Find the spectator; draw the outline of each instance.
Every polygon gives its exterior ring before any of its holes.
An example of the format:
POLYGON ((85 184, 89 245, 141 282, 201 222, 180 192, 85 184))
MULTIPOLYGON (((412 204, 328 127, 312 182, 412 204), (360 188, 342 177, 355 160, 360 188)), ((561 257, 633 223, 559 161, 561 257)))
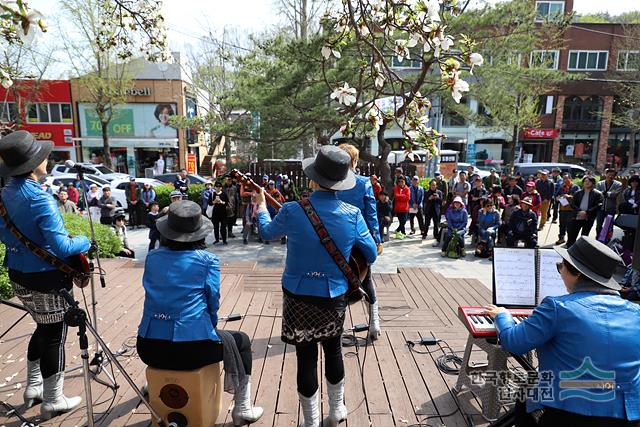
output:
POLYGON ((256 223, 257 203, 255 194, 252 194, 250 201, 247 205, 244 211, 243 226, 243 244, 248 245, 248 239, 251 233, 252 229, 256 223))
POLYGON ((159 239, 159 233, 156 226, 156 222, 158 218, 159 212, 159 206, 157 202, 153 201, 149 203, 149 211, 147 214, 147 222, 149 229, 149 242, 148 251, 156 249, 156 244, 159 239))
POLYGON ((473 188, 470 192, 468 197, 469 201, 469 211, 471 218, 471 223, 470 227, 471 233, 474 237, 477 235, 477 227, 476 229, 478 214, 481 209, 481 204, 484 199, 487 195, 487 192, 484 187, 482 180, 478 176, 473 182, 473 188))
MULTIPOLYGON (((551 176, 548 178, 554 183, 554 197, 558 189, 563 182, 561 171, 559 168, 553 168, 551 172, 551 176)), ((551 206, 553 210, 552 223, 556 223, 558 219, 559 211, 559 203, 555 196, 552 201, 551 206)))
POLYGON ((158 159, 154 162, 153 171, 154 175, 161 175, 164 173, 165 163, 162 153, 161 155, 160 153, 158 159))
POLYGON ((58 193, 58 208, 61 213, 71 213, 78 214, 78 209, 75 203, 69 200, 68 199, 68 193, 64 190, 60 190, 58 193))
POLYGON ((574 214, 571 206, 571 202, 575 194, 579 191, 579 187, 573 183, 569 174, 565 173, 563 176, 563 181, 557 189, 555 194, 555 198, 558 203, 559 227, 559 238, 555 245, 560 245, 566 242, 565 237, 570 223, 574 214))
POLYGON ((425 218, 424 227, 422 236, 423 240, 427 237, 430 224, 433 221, 433 236, 436 241, 433 245, 435 247, 439 246, 440 240, 439 228, 441 215, 442 204, 444 197, 442 191, 437 188, 437 179, 432 179, 429 184, 429 188, 424 195, 424 208, 423 210, 425 218))
MULTIPOLYGON (((468 220, 468 214, 464 205, 463 199, 459 196, 456 196, 453 200, 450 207, 445 214, 447 221, 447 232, 444 239, 442 247, 442 256, 446 257, 449 244, 454 234, 456 232, 459 238, 460 250, 461 256, 466 256, 465 244, 464 242, 468 220)), ((465 172, 461 172, 462 175, 465 172)))
POLYGON ((207 216, 206 214, 207 208, 209 205, 209 201, 213 192, 213 183, 209 180, 205 182, 205 188, 202 190, 201 195, 201 208, 204 215, 207 216))
POLYGON ((409 185, 410 181, 408 177, 403 174, 403 171, 401 167, 396 167, 394 173, 394 185, 397 185, 398 183, 398 179, 401 177, 403 177, 405 181, 405 185, 409 185))
POLYGON ((489 199, 484 199, 482 203, 482 210, 478 213, 477 232, 479 241, 485 241, 490 249, 494 247, 496 235, 501 223, 500 216, 496 211, 493 201, 489 199))
POLYGON ((156 194, 155 190, 149 183, 145 183, 142 190, 141 195, 141 199, 145 209, 148 213, 150 210, 150 206, 152 202, 156 201, 156 194))
POLYGON ((79 192, 77 188, 75 187, 73 183, 70 183, 67 187, 68 200, 72 202, 77 205, 79 201, 79 192))
POLYGON ((491 189, 491 193, 490 196, 491 200, 493 203, 496 210, 496 211, 500 211, 504 209, 506 205, 504 197, 502 195, 502 187, 498 185, 494 185, 491 189))
POLYGON ((490 189, 495 185, 501 185, 501 181, 500 178, 496 172, 496 170, 492 168, 490 171, 490 175, 485 178, 484 181, 485 188, 490 189))
POLYGON ((116 255, 118 256, 130 258, 135 258, 135 253, 131 248, 129 244, 125 220, 125 212, 123 208, 118 208, 114 214, 114 221, 113 228, 122 245, 122 250, 116 255))
POLYGON ((281 193, 284 198, 284 201, 287 202, 297 201, 298 199, 295 189, 295 186, 292 180, 286 175, 284 175, 282 184, 281 189, 281 193))
POLYGON ((640 206, 640 191, 639 187, 640 181, 640 176, 634 175, 629 178, 628 187, 624 190, 622 199, 624 199, 619 206, 619 214, 632 214, 637 215, 639 211, 638 207, 640 206))
POLYGON ((470 164, 470 165, 467 166, 467 176, 470 177, 474 175, 475 173, 476 175, 474 166, 470 164))
POLYGON ((111 188, 105 185, 102 189, 103 195, 99 198, 100 216, 100 220, 101 224, 108 225, 112 225, 116 207, 117 207, 117 203, 115 199, 111 194, 111 188))
POLYGON ((389 228, 391 224, 391 220, 392 214, 391 209, 391 205, 388 194, 384 190, 379 193, 377 204, 376 202, 376 211, 378 220, 379 228, 381 239, 385 242, 389 240, 389 228))
MULTIPOLYGON (((243 230, 244 228, 244 220, 247 216, 243 213, 251 202, 253 193, 252 188, 243 184, 240 184, 240 198, 242 202, 242 207, 241 209, 243 221, 243 230)), ((244 175, 250 179, 252 174, 248 173, 244 175)))
POLYGON ((447 183, 448 189, 453 193, 455 185, 458 181, 458 178, 459 174, 457 169, 452 169, 452 174, 447 183))
POLYGON ((417 221, 419 229, 421 235, 424 236, 423 211, 422 209, 424 196, 424 188, 419 185, 419 176, 414 176, 410 187, 409 216, 410 227, 411 229, 410 234, 415 235, 414 220, 417 216, 417 221))
MULTIPOLYGON (((605 180, 601 181, 596 184, 595 189, 602 193, 603 199, 602 205, 597 213, 596 228, 596 237, 600 236, 603 226, 604 221, 608 215, 615 216, 617 209, 617 201, 618 197, 622 191, 622 183, 615 179, 617 173, 615 169, 606 169, 605 174, 605 180)), ((611 222, 611 229, 606 232, 610 232, 613 226, 613 222, 611 222)))
POLYGON ((226 207, 228 203, 228 199, 222 188, 222 184, 219 182, 215 182, 214 190, 211 194, 209 201, 209 205, 213 207, 211 215, 211 219, 213 223, 214 229, 215 244, 219 243, 221 237, 224 245, 227 245, 227 229, 226 225, 227 213, 226 207))
POLYGON ((100 217, 100 209, 99 205, 100 193, 96 184, 91 184, 87 197, 89 209, 89 213, 92 220, 99 221, 100 217))
POLYGON ((541 198, 540 213, 540 220, 539 229, 541 230, 547 222, 552 200, 554 200, 555 183, 548 178, 548 170, 541 170, 540 179, 535 183, 535 187, 541 198))
POLYGON ((132 229, 142 225, 143 219, 144 214, 141 208, 142 207, 141 198, 141 193, 140 189, 137 185, 135 178, 131 177, 129 182, 125 189, 125 195, 127 202, 129 214, 129 224, 132 229))
POLYGON ((467 175, 465 171, 460 171, 459 176, 458 182, 453 186, 453 197, 457 196, 461 198, 463 205, 467 206, 467 200, 468 194, 471 190, 471 186, 467 180, 467 175))
POLYGON ((266 189, 269 183, 269 177, 268 175, 264 175, 262 176, 262 180, 261 187, 266 189))
POLYGON ((542 199, 540 195, 536 189, 536 185, 534 181, 528 181, 525 185, 526 190, 524 194, 523 193, 523 198, 529 198, 531 202, 531 208, 536 215, 540 218, 541 214, 540 210, 542 199))
MULTIPOLYGON (((284 202, 284 198, 275 186, 275 181, 271 180, 267 182, 266 192, 279 202, 282 203, 284 202)), ((268 205, 267 208, 272 219, 277 215, 278 211, 272 206, 268 205)), ((281 244, 286 244, 287 240, 286 241, 286 236, 281 236, 281 244)), ((269 241, 265 241, 265 244, 269 244, 269 241)))
POLYGON ((398 218, 399 224, 396 233, 396 238, 403 239, 406 235, 405 230, 405 226, 408 216, 409 211, 410 191, 406 184, 404 176, 396 176, 396 184, 394 188, 394 193, 393 212, 398 218))
POLYGON ((378 182, 378 177, 374 174, 375 175, 371 175, 370 179, 374 195, 375 200, 379 200, 379 196, 383 189, 382 190, 382 185, 378 182))
POLYGON ((584 236, 588 236, 592 228, 598 212, 603 202, 603 196, 601 192, 595 189, 596 179, 590 176, 583 177, 583 189, 576 192, 571 202, 572 213, 572 217, 567 229, 568 237, 566 247, 571 247, 575 242, 580 232, 584 236))
POLYGON ((499 229, 499 239, 504 245, 506 242, 506 237, 508 233, 510 220, 511 217, 515 211, 520 209, 520 200, 519 196, 515 195, 507 196, 506 204, 501 217, 501 225, 499 229))
POLYGON ((231 177, 227 175, 225 179, 225 183, 222 190, 226 193, 228 200, 226 207, 227 213, 227 234, 229 238, 233 238, 237 237, 233 234, 233 227, 236 221, 236 207, 239 202, 239 195, 236 187, 233 183, 231 177))
POLYGON ((174 182, 174 189, 181 192, 183 199, 187 200, 188 196, 188 190, 190 183, 190 179, 188 178, 186 169, 181 169, 174 182))
POLYGON ((521 187, 517 185, 518 178, 514 176, 510 176, 508 182, 509 180, 508 184, 504 189, 504 196, 516 195, 520 198, 522 196, 523 190, 521 187))
POLYGON ((436 171, 434 174, 434 181, 435 179, 437 189, 442 192, 442 204, 443 202, 444 204, 447 199, 449 192, 449 188, 448 184, 443 178, 443 177, 440 172, 436 171))
POLYGON ((520 209, 514 211, 511 216, 509 222, 509 226, 506 238, 507 242, 507 247, 516 247, 519 241, 523 241, 526 248, 535 248, 537 245, 537 228, 538 216, 531 210, 532 206, 531 198, 525 197, 520 203, 520 209))
POLYGON ((75 203, 80 211, 84 211, 85 207, 85 203, 84 200, 85 194, 89 192, 89 186, 85 180, 81 179, 79 175, 77 175, 74 181, 71 185, 73 185, 78 191, 78 202, 75 203))

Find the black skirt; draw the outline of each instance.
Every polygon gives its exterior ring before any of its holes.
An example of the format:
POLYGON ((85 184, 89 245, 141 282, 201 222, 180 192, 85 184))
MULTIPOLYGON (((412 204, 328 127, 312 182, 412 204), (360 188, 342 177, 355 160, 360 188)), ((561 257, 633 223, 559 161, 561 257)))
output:
POLYGON ((326 298, 295 295, 283 289, 283 314, 281 338, 283 342, 295 345, 306 345, 313 344, 342 335, 347 303, 345 296, 334 298, 326 298))

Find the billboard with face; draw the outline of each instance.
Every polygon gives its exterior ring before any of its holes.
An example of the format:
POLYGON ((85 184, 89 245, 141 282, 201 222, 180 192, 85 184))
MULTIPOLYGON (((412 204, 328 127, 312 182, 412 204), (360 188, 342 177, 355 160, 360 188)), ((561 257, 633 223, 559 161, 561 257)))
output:
MULTIPOLYGON (((173 103, 131 103, 118 106, 114 109, 113 117, 108 126, 108 136, 119 138, 154 138, 159 139, 178 138, 178 131, 169 125, 169 118, 176 114, 177 106, 173 103)), ((100 120, 91 103, 79 103, 78 108, 81 136, 100 137, 102 133, 100 120)))

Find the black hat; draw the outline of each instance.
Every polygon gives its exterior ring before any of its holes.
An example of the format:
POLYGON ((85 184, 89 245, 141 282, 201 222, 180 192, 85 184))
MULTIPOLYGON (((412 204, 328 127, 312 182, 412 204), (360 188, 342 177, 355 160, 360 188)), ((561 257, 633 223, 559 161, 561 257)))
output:
POLYGON ((114 210, 114 216, 113 214, 114 219, 125 218, 126 216, 125 211, 123 208, 119 207, 114 210))
POLYGON ((350 170, 351 164, 351 157, 343 150, 335 146, 330 145, 321 147, 315 158, 307 158, 302 161, 302 165, 305 175, 324 188, 337 191, 350 189, 354 187, 356 182, 354 173, 350 170))
POLYGON ((621 287, 616 280, 612 277, 616 266, 622 262, 621 258, 607 246, 592 237, 581 236, 569 249, 558 247, 554 247, 557 253, 584 275, 590 279, 603 286, 618 291, 621 287))
POLYGON ((0 139, 0 157, 2 161, 0 164, 0 176, 13 176, 25 174, 32 171, 46 159, 47 159, 53 148, 53 143, 50 141, 36 141, 31 133, 23 130, 18 130, 0 139))
POLYGON ((210 220, 202 215, 201 207, 193 201, 185 200, 181 200, 171 204, 167 215, 157 220, 156 225, 159 232, 168 239, 180 242, 193 242, 204 239, 213 229, 213 225, 210 220))

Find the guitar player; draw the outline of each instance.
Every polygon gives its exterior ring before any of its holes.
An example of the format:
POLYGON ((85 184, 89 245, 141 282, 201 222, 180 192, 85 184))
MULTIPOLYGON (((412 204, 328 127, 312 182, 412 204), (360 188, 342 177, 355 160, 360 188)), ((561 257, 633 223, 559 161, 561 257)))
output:
MULTIPOLYGON (((339 191, 337 194, 339 199, 356 207, 361 211, 371 235, 376 243, 378 250, 378 255, 382 254, 382 247, 377 216, 376 200, 373 193, 373 189, 369 178, 355 174, 356 183, 354 187, 350 189, 339 191)), ((369 304, 369 316, 370 320, 369 335, 372 340, 377 340, 380 334, 380 326, 378 305, 375 285, 371 277, 371 267, 369 266, 366 276, 361 285, 367 295, 369 304)), ((337 146, 349 154, 351 161, 351 171, 354 172, 358 164, 359 158, 359 150, 351 144, 344 143, 337 146)))
MULTIPOLYGON (((62 297, 50 291, 64 287, 71 290, 72 282, 68 276, 30 251, 11 231, 9 223, 0 218, 0 239, 6 246, 5 260, 14 291, 36 323, 36 328, 29 341, 27 355, 27 384, 23 395, 27 408, 41 400, 41 417, 46 420, 59 413, 72 410, 80 404, 81 397, 66 397, 63 393, 65 358, 64 348, 67 331, 67 327, 63 320, 66 305, 62 297)), ((88 251, 90 247, 90 241, 84 236, 69 237, 53 196, 41 190, 38 180, 46 174, 48 157, 54 145, 49 141, 36 141, 30 133, 22 130, 11 133, 0 140, 0 176, 8 179, 7 184, 2 190, 1 197, 11 223, 23 234, 43 249, 66 262, 72 256, 88 251)))
POLYGON ((261 238, 266 241, 281 238, 284 234, 288 237, 286 263, 282 278, 283 298, 282 340, 295 346, 297 359, 297 387, 304 418, 303 427, 317 427, 320 423, 319 389, 317 376, 318 342, 324 351, 325 372, 329 402, 329 423, 334 426, 347 418, 347 410, 344 404, 344 367, 341 343, 349 285, 348 274, 351 270, 345 265, 353 246, 357 247, 368 263, 374 262, 377 256, 376 246, 360 210, 338 199, 336 192, 352 188, 356 184, 355 176, 350 169, 351 160, 348 154, 334 146, 322 146, 315 158, 303 160, 302 165, 305 175, 311 179, 311 187, 314 191, 306 201, 285 203, 272 220, 266 206, 264 190, 259 188, 256 197, 258 205, 257 215, 261 238), (325 236, 321 242, 319 235, 325 236))

